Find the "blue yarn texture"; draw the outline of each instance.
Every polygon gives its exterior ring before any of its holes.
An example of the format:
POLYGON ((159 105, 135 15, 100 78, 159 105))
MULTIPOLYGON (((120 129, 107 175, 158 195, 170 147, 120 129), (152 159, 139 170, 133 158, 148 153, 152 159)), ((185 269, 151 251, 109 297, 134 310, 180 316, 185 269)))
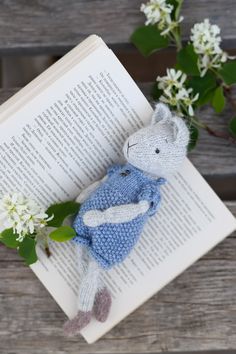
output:
POLYGON ((75 243, 84 245, 88 247, 90 253, 100 265, 103 269, 109 269, 124 260, 129 254, 138 240, 148 217, 153 215, 159 207, 161 198, 160 191, 160 186, 165 182, 165 178, 154 179, 132 165, 128 163, 124 165, 114 165, 109 168, 107 172, 108 177, 88 198, 81 206, 80 210, 74 221, 73 226, 77 234, 73 240, 75 243), (106 223, 96 227, 89 227, 84 224, 82 218, 85 212, 92 210, 104 210, 112 206, 133 203, 137 203, 142 200, 150 201, 150 208, 146 213, 141 215, 130 221, 122 223, 106 223))

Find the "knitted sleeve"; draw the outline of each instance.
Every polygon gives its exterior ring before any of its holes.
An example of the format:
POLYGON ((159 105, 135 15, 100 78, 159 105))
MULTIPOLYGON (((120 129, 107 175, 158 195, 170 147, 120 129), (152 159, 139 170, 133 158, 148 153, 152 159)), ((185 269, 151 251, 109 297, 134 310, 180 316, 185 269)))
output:
POLYGON ((138 201, 143 200, 145 200, 149 202, 150 204, 149 210, 147 212, 149 216, 150 216, 154 215, 159 207, 160 201, 161 201, 160 186, 166 182, 165 179, 161 178, 160 178, 156 181, 154 181, 145 185, 143 189, 141 191, 138 197, 138 201))

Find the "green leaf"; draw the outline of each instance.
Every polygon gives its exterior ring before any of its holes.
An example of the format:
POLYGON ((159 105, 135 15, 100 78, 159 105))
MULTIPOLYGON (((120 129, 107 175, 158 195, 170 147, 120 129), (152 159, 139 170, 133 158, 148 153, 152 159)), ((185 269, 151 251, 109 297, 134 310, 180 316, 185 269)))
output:
POLYGON ((223 64, 221 69, 218 71, 220 75, 224 81, 227 85, 231 85, 236 83, 236 60, 231 60, 233 61, 229 61, 223 64))
POLYGON ((30 265, 36 262, 38 258, 37 256, 35 246, 36 248, 36 241, 30 237, 26 235, 22 242, 20 242, 18 252, 21 257, 23 257, 27 265, 30 265))
POLYGON ((51 206, 47 209, 46 213, 50 216, 54 215, 54 217, 51 221, 47 222, 47 225, 53 227, 57 227, 61 226, 65 218, 71 215, 72 215, 76 214, 79 210, 80 206, 80 204, 73 201, 70 201, 62 203, 58 204, 55 204, 51 206))
POLYGON ((76 233, 74 229, 68 226, 62 226, 57 229, 53 231, 49 234, 49 237, 53 240, 59 242, 64 242, 69 240, 76 236, 76 233))
POLYGON ((187 86, 193 88, 193 92, 194 94, 199 93, 199 97, 196 104, 198 107, 203 105, 211 101, 214 92, 217 85, 215 76, 211 73, 209 72, 203 77, 199 77, 195 76, 188 80, 187 86))
POLYGON ((191 44, 189 44, 183 48, 178 52, 177 57, 177 66, 184 72, 189 75, 195 76, 199 76, 200 74, 197 63, 198 61, 198 57, 196 53, 194 51, 193 45, 191 44))
POLYGON ((188 151, 190 151, 194 149, 197 143, 199 136, 199 132, 198 128, 193 125, 189 128, 190 130, 190 140, 188 146, 188 151))
POLYGON ((19 245, 19 241, 15 240, 17 239, 19 235, 15 233, 14 234, 13 228, 9 228, 11 229, 5 229, 0 235, 0 241, 6 246, 10 248, 17 248, 19 245))
POLYGON ((151 95, 154 100, 158 100, 160 97, 163 91, 159 89, 158 88, 157 82, 156 84, 155 82, 151 89, 151 95))
POLYGON ((199 107, 207 104, 212 102, 213 96, 214 96, 215 88, 211 88, 213 89, 208 90, 202 97, 200 96, 197 102, 197 106, 199 107))
POLYGON ((231 119, 229 123, 228 128, 231 134, 236 137, 236 117, 235 117, 231 119))
POLYGON ((166 37, 161 35, 156 25, 147 25, 149 26, 144 26, 140 27, 135 31, 134 32, 131 37, 131 41, 145 57, 156 51, 159 49, 167 47, 169 43, 169 39, 166 37))
POLYGON ((225 99, 223 90, 222 86, 220 86, 215 89, 213 97, 211 102, 214 109, 216 113, 221 113, 223 110, 225 106, 225 99))

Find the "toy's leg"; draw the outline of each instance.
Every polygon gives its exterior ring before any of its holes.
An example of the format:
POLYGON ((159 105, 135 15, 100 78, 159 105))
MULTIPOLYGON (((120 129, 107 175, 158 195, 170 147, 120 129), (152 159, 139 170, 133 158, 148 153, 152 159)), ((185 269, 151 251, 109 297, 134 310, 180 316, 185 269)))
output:
MULTIPOLYGON (((99 278, 98 287, 95 297, 93 307, 93 313, 96 319, 101 322, 105 322, 109 314, 112 301, 110 293, 107 288, 102 281, 102 270, 99 278)), ((89 255, 87 248, 83 248, 82 246, 79 246, 78 253, 78 266, 80 274, 85 274, 88 263, 89 255)))
POLYGON ((101 269, 97 262, 91 257, 89 257, 88 262, 88 267, 79 290, 78 305, 79 310, 84 311, 91 311, 93 306, 95 295, 97 291, 99 284, 99 278, 101 270, 101 269))
POLYGON ((112 300, 111 295, 107 288, 107 287, 102 284, 100 284, 99 288, 96 294, 93 307, 93 313, 96 319, 101 322, 105 322, 109 314, 111 306, 112 300))
POLYGON ((100 268, 96 261, 92 258, 88 256, 88 262, 86 271, 84 275, 79 289, 78 306, 78 312, 75 318, 71 320, 67 321, 64 327, 64 330, 67 335, 74 335, 78 333, 91 321, 92 313, 95 295, 98 289, 100 272, 100 268))
POLYGON ((77 266, 80 277, 82 279, 85 274, 87 270, 88 264, 88 260, 89 256, 88 251, 86 247, 82 245, 77 245, 77 266))

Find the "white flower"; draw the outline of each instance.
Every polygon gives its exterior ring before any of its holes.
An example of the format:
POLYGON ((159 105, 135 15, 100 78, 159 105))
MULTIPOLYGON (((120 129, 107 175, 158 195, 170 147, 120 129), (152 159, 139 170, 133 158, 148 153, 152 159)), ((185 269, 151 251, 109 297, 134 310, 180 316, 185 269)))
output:
POLYGON ((161 33, 161 35, 165 36, 167 34, 173 30, 177 27, 178 27, 179 23, 183 21, 184 17, 182 16, 180 16, 178 20, 174 21, 170 19, 172 18, 169 16, 167 17, 166 18, 166 29, 164 29, 161 33))
POLYGON ((192 88, 187 88, 189 89, 183 88, 181 88, 176 95, 176 99, 185 106, 187 107, 187 109, 189 116, 193 116, 194 115, 194 111, 192 105, 198 98, 199 96, 198 92, 195 96, 192 96, 192 88))
POLYGON ((166 17, 170 15, 173 9, 173 6, 169 4, 166 4, 166 0, 151 0, 146 3, 148 4, 142 4, 140 10, 145 14, 147 19, 145 23, 146 25, 159 23, 163 21, 165 21, 166 17))
POLYGON ((182 15, 178 20, 174 21, 171 18, 171 13, 173 9, 173 5, 169 4, 166 3, 166 0, 151 0, 146 3, 147 4, 142 4, 140 8, 140 9, 145 15, 147 19, 146 20, 145 24, 148 25, 152 25, 157 24, 158 29, 160 30, 162 35, 166 35, 167 34, 171 31, 178 26, 178 25, 183 19, 182 15))
POLYGON ((21 242, 27 234, 32 234, 36 233, 41 228, 46 226, 47 222, 51 220, 53 217, 48 218, 48 216, 40 206, 33 200, 25 197, 19 193, 15 193, 11 195, 7 193, 0 201, 0 218, 3 222, 6 228, 13 228, 14 231, 18 236, 17 240, 21 242))
POLYGON ((186 74, 179 70, 177 71, 174 69, 167 69, 167 75, 162 77, 157 77, 158 89, 162 90, 163 92, 159 99, 161 101, 168 104, 176 110, 178 114, 182 116, 182 115, 187 114, 190 116, 194 116, 193 104, 198 98, 200 94, 193 95, 193 91, 192 88, 187 88, 185 87, 187 76, 186 74))
POLYGON ((176 70, 172 68, 170 69, 167 68, 166 73, 167 71, 167 75, 162 77, 160 77, 158 76, 156 80, 159 82, 158 87, 160 89, 165 90, 165 89, 174 87, 178 88, 182 88, 185 81, 186 81, 187 77, 187 75, 181 71, 180 70, 176 71, 176 70))
POLYGON ((234 59, 225 52, 220 48, 221 39, 220 34, 220 30, 219 26, 215 25, 211 25, 209 19, 205 19, 202 23, 195 24, 191 30, 191 34, 190 39, 193 45, 195 52, 199 55, 198 64, 199 70, 203 78, 208 69, 213 68, 217 68, 221 67, 222 63, 226 62, 228 58, 229 59, 234 59))

